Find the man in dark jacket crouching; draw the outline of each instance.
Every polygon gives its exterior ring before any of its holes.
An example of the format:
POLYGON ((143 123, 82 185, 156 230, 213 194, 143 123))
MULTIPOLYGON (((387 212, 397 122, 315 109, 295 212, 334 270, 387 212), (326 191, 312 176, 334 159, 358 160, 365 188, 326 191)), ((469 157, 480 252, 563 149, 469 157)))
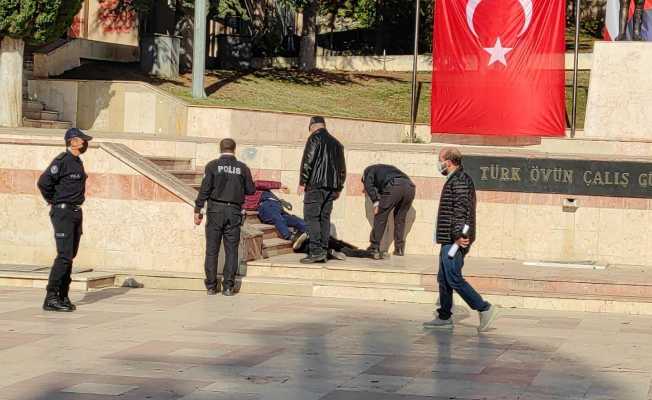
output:
POLYGON ((300 261, 303 263, 322 263, 327 261, 330 232, 330 218, 334 202, 339 196, 344 187, 346 176, 346 169, 343 145, 327 131, 324 117, 312 117, 309 126, 310 135, 307 141, 302 159, 300 174, 300 185, 305 188, 304 205, 304 218, 307 223, 310 243, 308 256, 300 261))
POLYGON ((446 148, 439 153, 439 170, 447 179, 442 190, 437 220, 436 237, 436 242, 441 245, 438 276, 440 307, 437 311, 439 316, 431 321, 424 323, 425 328, 451 328, 453 324, 452 319, 453 291, 457 292, 470 308, 479 312, 480 322, 478 332, 487 331, 496 316, 496 307, 486 302, 464 278, 462 272, 465 257, 475 239, 476 227, 476 194, 473 180, 463 169, 461 152, 454 148, 446 148))

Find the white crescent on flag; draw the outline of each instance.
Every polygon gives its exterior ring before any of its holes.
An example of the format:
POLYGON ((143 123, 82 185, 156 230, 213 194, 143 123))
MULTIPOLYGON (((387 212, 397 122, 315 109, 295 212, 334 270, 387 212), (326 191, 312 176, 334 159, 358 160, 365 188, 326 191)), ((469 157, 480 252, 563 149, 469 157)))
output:
MULTIPOLYGON (((517 36, 519 37, 523 35, 527 30, 531 24, 533 9, 533 5, 532 0, 518 0, 523 9, 524 17, 524 22, 523 26, 521 30, 517 36)), ((467 24, 470 30, 476 38, 480 38, 479 37, 475 29, 473 20, 476 8, 482 0, 468 0, 466 7, 466 14, 467 24)))

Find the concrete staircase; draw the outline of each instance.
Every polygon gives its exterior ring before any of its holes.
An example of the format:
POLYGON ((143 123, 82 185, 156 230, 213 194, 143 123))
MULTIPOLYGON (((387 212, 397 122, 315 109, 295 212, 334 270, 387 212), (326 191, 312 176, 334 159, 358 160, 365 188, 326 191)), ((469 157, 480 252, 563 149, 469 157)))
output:
MULTIPOLYGON (((48 281, 50 268, 43 266, 17 265, 0 265, 0 287, 46 288, 48 281)), ((97 272, 90 269, 80 269, 74 266, 72 276, 71 289, 75 291, 86 291, 100 289, 108 287, 113 287, 115 283, 115 273, 97 272)))
POLYGON ((69 129, 74 125, 70 122, 60 120, 60 116, 58 112, 45 109, 45 106, 41 102, 28 99, 28 80, 33 79, 33 53, 27 50, 24 55, 23 78, 23 127, 54 129, 69 129))
MULTIPOLYGON (((148 158, 158 166, 179 179, 196 190, 200 188, 203 175, 203 168, 199 168, 195 167, 193 159, 187 158, 155 157, 148 158)), ((263 256, 266 258, 281 255, 293 253, 292 243, 281 238, 274 226, 261 223, 257 212, 247 211, 246 215, 245 222, 263 233, 263 256)))

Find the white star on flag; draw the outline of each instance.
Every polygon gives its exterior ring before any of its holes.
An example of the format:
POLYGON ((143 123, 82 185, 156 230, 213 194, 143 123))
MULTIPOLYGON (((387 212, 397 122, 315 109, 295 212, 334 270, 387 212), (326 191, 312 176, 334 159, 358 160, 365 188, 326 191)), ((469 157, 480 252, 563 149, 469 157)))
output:
POLYGON ((498 37, 493 48, 482 48, 491 55, 490 59, 488 64, 489 66, 496 62, 500 62, 505 66, 507 66, 506 56, 513 48, 507 48, 503 47, 499 37, 498 37))

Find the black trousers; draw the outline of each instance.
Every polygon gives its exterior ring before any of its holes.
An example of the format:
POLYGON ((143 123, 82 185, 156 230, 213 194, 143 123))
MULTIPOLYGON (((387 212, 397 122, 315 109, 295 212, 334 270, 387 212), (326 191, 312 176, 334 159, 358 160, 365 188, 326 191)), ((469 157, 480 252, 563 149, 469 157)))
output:
POLYGON ((309 188, 306 192, 304 198, 304 219, 308 227, 309 241, 309 254, 312 256, 320 256, 327 254, 330 234, 331 215, 334 201, 337 196, 336 192, 328 189, 317 189, 309 188))
POLYGON ((383 189, 379 203, 379 211, 374 217, 374 222, 372 231, 370 237, 370 243, 372 248, 379 249, 386 227, 389 215, 393 210, 394 218, 394 247, 403 249, 405 244, 405 227, 407 214, 411 207, 415 197, 415 186, 409 179, 395 179, 383 189))
POLYGON ((223 288, 233 288, 235 285, 235 276, 238 269, 238 251, 243 218, 241 210, 239 206, 216 203, 211 205, 207 213, 206 229, 205 284, 207 289, 217 289, 217 280, 218 260, 221 242, 224 242, 225 259, 225 263, 223 271, 223 288))
POLYGON ((73 261, 77 254, 82 233, 83 214, 81 209, 74 210, 70 208, 62 209, 53 207, 50 213, 51 221, 54 229, 57 252, 57 256, 54 261, 49 277, 47 288, 47 292, 56 292, 62 297, 68 296, 69 289, 71 281, 71 276, 73 261))

